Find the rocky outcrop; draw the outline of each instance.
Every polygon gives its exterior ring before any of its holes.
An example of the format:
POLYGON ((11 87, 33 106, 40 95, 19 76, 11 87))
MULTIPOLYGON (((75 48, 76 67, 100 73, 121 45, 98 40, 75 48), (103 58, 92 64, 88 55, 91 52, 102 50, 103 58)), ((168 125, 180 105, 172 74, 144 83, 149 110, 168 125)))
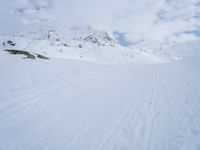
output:
POLYGON ((5 47, 8 46, 12 46, 12 47, 16 46, 16 43, 12 42, 14 41, 8 40, 4 42, 1 44, 5 47))
POLYGON ((40 54, 33 54, 29 52, 21 50, 11 49, 6 49, 4 50, 10 53, 10 54, 17 55, 24 55, 25 57, 23 58, 28 59, 37 59, 35 58, 44 59, 49 59, 49 58, 40 54))

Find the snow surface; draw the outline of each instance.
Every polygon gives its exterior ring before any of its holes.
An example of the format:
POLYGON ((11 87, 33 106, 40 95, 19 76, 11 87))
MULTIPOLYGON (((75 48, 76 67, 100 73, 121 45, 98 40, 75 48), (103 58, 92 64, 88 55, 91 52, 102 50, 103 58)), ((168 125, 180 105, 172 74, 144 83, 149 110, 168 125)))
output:
POLYGON ((165 64, 134 64, 114 65, 110 63, 109 65, 78 60, 62 59, 56 57, 49 60, 34 60, 22 59, 21 56, 13 56, 0 49, 0 138, 0 150, 200 150, 200 64, 199 57, 197 56, 165 64))

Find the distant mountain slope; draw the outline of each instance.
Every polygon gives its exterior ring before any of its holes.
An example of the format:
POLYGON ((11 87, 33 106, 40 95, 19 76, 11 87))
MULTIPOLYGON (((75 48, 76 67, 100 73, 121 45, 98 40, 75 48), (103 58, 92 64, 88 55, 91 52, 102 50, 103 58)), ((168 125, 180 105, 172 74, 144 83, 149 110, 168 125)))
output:
POLYGON ((58 45, 61 44, 62 46, 62 43, 70 47, 94 47, 107 46, 114 47, 118 45, 114 39, 110 36, 109 36, 107 32, 103 31, 96 30, 89 26, 74 27, 69 29, 64 29, 58 28, 51 26, 41 26, 31 31, 24 31, 14 35, 13 37, 24 39, 27 39, 37 41, 45 40, 58 45))
POLYGON ((3 49, 13 49, 27 51, 32 53, 36 53, 51 58, 76 59, 104 63, 158 63, 163 62, 158 58, 143 52, 120 46, 107 32, 103 31, 96 30, 89 26, 80 27, 76 27, 68 29, 61 29, 53 27, 43 26, 31 31, 24 31, 19 33, 12 36, 4 36, 0 37, 2 45, 1 45, 3 49))
POLYGON ((139 50, 146 53, 151 54, 160 58, 164 60, 168 61, 186 58, 192 56, 199 55, 200 53, 200 41, 194 40, 196 41, 191 41, 177 42, 173 41, 173 42, 168 41, 164 42, 162 42, 151 40, 143 40, 132 47, 133 49, 138 50, 139 50))

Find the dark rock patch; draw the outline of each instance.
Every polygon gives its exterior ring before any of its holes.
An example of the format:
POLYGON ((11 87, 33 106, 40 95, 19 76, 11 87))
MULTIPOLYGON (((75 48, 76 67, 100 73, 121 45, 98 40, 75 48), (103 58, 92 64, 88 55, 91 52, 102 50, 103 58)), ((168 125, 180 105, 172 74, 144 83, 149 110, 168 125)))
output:
POLYGON ((69 46, 65 43, 62 43, 63 46, 67 47, 69 46))
POLYGON ((40 54, 36 54, 38 58, 43 59, 47 59, 48 61, 49 58, 40 54))
POLYGON ((6 46, 6 45, 4 41, 2 44, 5 48, 6 46))
POLYGON ((80 43, 78 46, 79 48, 83 48, 83 47, 80 43))
POLYGON ((5 51, 9 52, 10 54, 17 55, 25 55, 26 57, 25 58, 31 59, 35 59, 36 57, 32 54, 26 51, 19 50, 11 49, 6 49, 5 51))
POLYGON ((1 44, 5 47, 8 46, 13 46, 13 47, 17 45, 12 41, 10 40, 7 41, 5 41, 1 44))
POLYGON ((10 53, 10 54, 17 55, 22 55, 27 56, 23 58, 28 59, 37 59, 35 58, 44 59, 49 59, 49 58, 44 56, 40 54, 35 54, 35 55, 30 53, 30 52, 25 51, 21 50, 10 49, 6 49, 4 50, 10 53))
POLYGON ((11 46, 16 46, 16 45, 13 41, 9 40, 8 39, 7 44, 11 46))
POLYGON ((92 35, 90 35, 86 37, 85 36, 84 41, 93 43, 99 45, 97 46, 102 46, 102 42, 101 44, 96 37, 92 35))

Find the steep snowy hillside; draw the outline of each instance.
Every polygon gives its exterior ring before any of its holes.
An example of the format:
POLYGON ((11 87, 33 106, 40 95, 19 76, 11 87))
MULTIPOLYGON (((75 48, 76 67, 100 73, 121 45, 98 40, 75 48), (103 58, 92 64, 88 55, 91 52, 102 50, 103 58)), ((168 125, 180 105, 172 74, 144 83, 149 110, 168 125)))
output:
POLYGON ((121 65, 105 65, 82 61, 55 59, 50 59, 49 61, 28 59, 23 60, 19 57, 14 57, 5 52, 0 49, 0 68, 1 72, 0 79, 0 150, 114 150, 198 150, 200 147, 200 130, 199 126, 200 122, 200 66, 199 57, 195 57, 167 64, 145 65, 135 65, 131 64, 121 65))
POLYGON ((24 31, 20 33, 16 34, 12 36, 1 36, 0 40, 2 49, 8 49, 21 50, 29 52, 34 54, 35 53, 42 55, 49 58, 77 59, 81 60, 97 62, 104 63, 131 63, 129 62, 136 63, 159 63, 163 61, 157 57, 148 54, 140 51, 127 48, 121 46, 110 36, 106 32, 93 29, 92 27, 79 27, 67 29, 57 29, 53 27, 44 26, 32 31, 24 31))

